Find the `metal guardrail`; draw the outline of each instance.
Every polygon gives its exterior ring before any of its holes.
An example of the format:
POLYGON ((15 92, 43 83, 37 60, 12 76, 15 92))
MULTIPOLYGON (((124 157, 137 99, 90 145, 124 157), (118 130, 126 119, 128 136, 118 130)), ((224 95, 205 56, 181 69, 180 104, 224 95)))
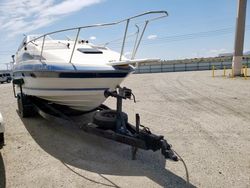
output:
MULTIPOLYGON (((148 65, 139 65, 135 71, 135 73, 150 73, 169 72, 177 72, 192 71, 211 70, 212 70, 213 65, 216 70, 223 69, 224 69, 224 65, 226 69, 231 69, 232 67, 232 61, 228 61, 230 62, 209 62, 205 63, 201 62, 193 63, 189 63, 171 64, 166 64, 148 65)), ((250 67, 250 61, 248 60, 244 60, 242 63, 242 64, 247 66, 250 67)))
POLYGON ((104 27, 116 25, 120 24, 124 22, 126 23, 126 25, 122 43, 119 60, 121 61, 122 59, 124 49, 126 41, 128 28, 129 28, 129 24, 131 20, 140 17, 147 15, 154 14, 159 14, 161 15, 150 19, 145 19, 144 22, 143 30, 140 35, 140 38, 139 35, 139 30, 138 25, 136 25, 137 29, 137 34, 134 46, 134 50, 133 50, 131 59, 134 59, 144 33, 149 22, 166 17, 169 14, 165 11, 150 11, 148 12, 144 12, 144 13, 133 16, 119 21, 108 23, 96 24, 79 27, 77 27, 50 32, 35 38, 27 42, 25 45, 26 46, 30 43, 34 44, 35 40, 42 39, 42 44, 40 56, 40 60, 43 64, 42 59, 42 55, 44 50, 44 46, 46 42, 45 37, 46 39, 46 36, 58 33, 62 33, 63 32, 76 30, 77 32, 72 52, 70 58, 69 63, 71 63, 74 53, 76 44, 81 30, 84 29, 98 27, 104 27), (137 40, 139 36, 139 40, 137 42, 137 40))

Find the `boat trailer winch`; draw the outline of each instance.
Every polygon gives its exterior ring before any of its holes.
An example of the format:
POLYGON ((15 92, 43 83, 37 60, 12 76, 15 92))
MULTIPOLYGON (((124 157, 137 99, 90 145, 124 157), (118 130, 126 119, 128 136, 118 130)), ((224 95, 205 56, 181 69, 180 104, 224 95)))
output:
POLYGON ((135 102, 135 97, 131 89, 124 87, 117 86, 116 90, 113 91, 107 90, 104 93, 105 97, 113 97, 117 99, 116 110, 111 110, 108 106, 102 105, 91 112, 95 111, 92 121, 88 123, 80 125, 72 120, 70 116, 62 111, 63 106, 53 104, 50 102, 33 96, 25 95, 22 90, 22 86, 24 82, 22 78, 13 80, 13 85, 14 95, 17 99, 19 115, 24 118, 29 117, 35 115, 34 112, 38 113, 43 117, 47 119, 53 119, 53 117, 60 118, 69 121, 85 132, 109 139, 132 146, 132 159, 135 159, 138 148, 146 150, 150 150, 154 151, 161 150, 162 155, 166 158, 174 161, 178 161, 178 157, 177 157, 172 149, 170 144, 166 141, 162 135, 156 135, 151 132, 148 127, 143 126, 140 122, 140 118, 139 114, 136 114, 136 125, 134 126, 128 122, 128 117, 126 113, 122 112, 122 101, 128 99, 134 99, 135 102), (16 94, 15 85, 18 85, 20 89, 20 93, 16 94))

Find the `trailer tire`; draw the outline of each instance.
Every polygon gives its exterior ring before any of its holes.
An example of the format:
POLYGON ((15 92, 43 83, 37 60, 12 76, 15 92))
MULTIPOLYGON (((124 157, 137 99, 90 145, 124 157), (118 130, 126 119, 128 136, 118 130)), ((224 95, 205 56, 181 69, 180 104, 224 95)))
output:
POLYGON ((17 93, 17 97, 18 109, 19 113, 22 118, 35 116, 36 115, 36 111, 35 111, 34 107, 27 97, 26 95, 22 95, 22 96, 21 98, 21 93, 19 93, 18 95, 17 93))
POLYGON ((0 150, 4 145, 4 133, 0 133, 0 150))
MULTIPOLYGON (((115 110, 103 110, 95 113, 93 119, 93 123, 94 123, 99 126, 97 127, 108 129, 115 129, 116 125, 116 121, 117 113, 115 110)), ((122 112, 122 116, 126 124, 128 121, 128 115, 126 113, 122 112)))

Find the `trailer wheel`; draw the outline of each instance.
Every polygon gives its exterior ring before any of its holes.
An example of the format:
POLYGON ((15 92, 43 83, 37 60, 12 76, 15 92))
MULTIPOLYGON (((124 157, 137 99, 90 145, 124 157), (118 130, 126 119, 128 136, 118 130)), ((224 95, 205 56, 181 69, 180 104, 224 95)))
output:
POLYGON ((4 145, 4 133, 0 133, 0 150, 4 145))
MULTIPOLYGON (((114 129, 116 126, 116 122, 117 112, 114 110, 103 110, 95 113, 93 119, 93 123, 95 123, 99 127, 107 129, 114 129)), ((122 116, 126 124, 128 121, 128 115, 126 113, 122 112, 122 116)))
POLYGON ((32 117, 32 116, 36 115, 36 111, 35 111, 34 107, 27 97, 26 95, 22 95, 22 98, 20 92, 18 95, 17 93, 17 97, 18 109, 19 113, 22 118, 28 117, 32 117))

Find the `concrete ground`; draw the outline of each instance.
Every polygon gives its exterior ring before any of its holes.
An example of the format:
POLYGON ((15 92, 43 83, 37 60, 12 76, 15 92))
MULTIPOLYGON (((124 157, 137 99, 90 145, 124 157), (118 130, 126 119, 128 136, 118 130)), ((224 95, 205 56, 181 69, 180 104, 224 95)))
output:
MULTIPOLYGON (((149 126, 153 132, 164 135, 185 161, 188 167, 190 184, 186 183, 185 171, 182 163, 166 161, 159 152, 144 151, 139 150, 136 161, 131 160, 130 147, 108 140, 89 135, 75 129, 48 121, 38 116, 30 119, 22 119, 18 116, 16 100, 13 96, 11 84, 0 84, 0 108, 6 123, 6 146, 1 150, 0 159, 0 187, 116 187, 240 187, 245 188, 250 186, 250 78, 246 80, 239 78, 234 79, 217 76, 212 79, 210 70, 202 72, 191 72, 144 74, 132 75, 122 84, 133 89, 137 101, 136 105, 131 101, 125 101, 124 110, 128 112, 131 122, 134 122, 134 113, 140 112, 142 124, 149 126)), ((113 99, 109 99, 106 103, 111 106, 115 106, 113 99)), ((215 75, 223 75, 218 70, 215 75)))

